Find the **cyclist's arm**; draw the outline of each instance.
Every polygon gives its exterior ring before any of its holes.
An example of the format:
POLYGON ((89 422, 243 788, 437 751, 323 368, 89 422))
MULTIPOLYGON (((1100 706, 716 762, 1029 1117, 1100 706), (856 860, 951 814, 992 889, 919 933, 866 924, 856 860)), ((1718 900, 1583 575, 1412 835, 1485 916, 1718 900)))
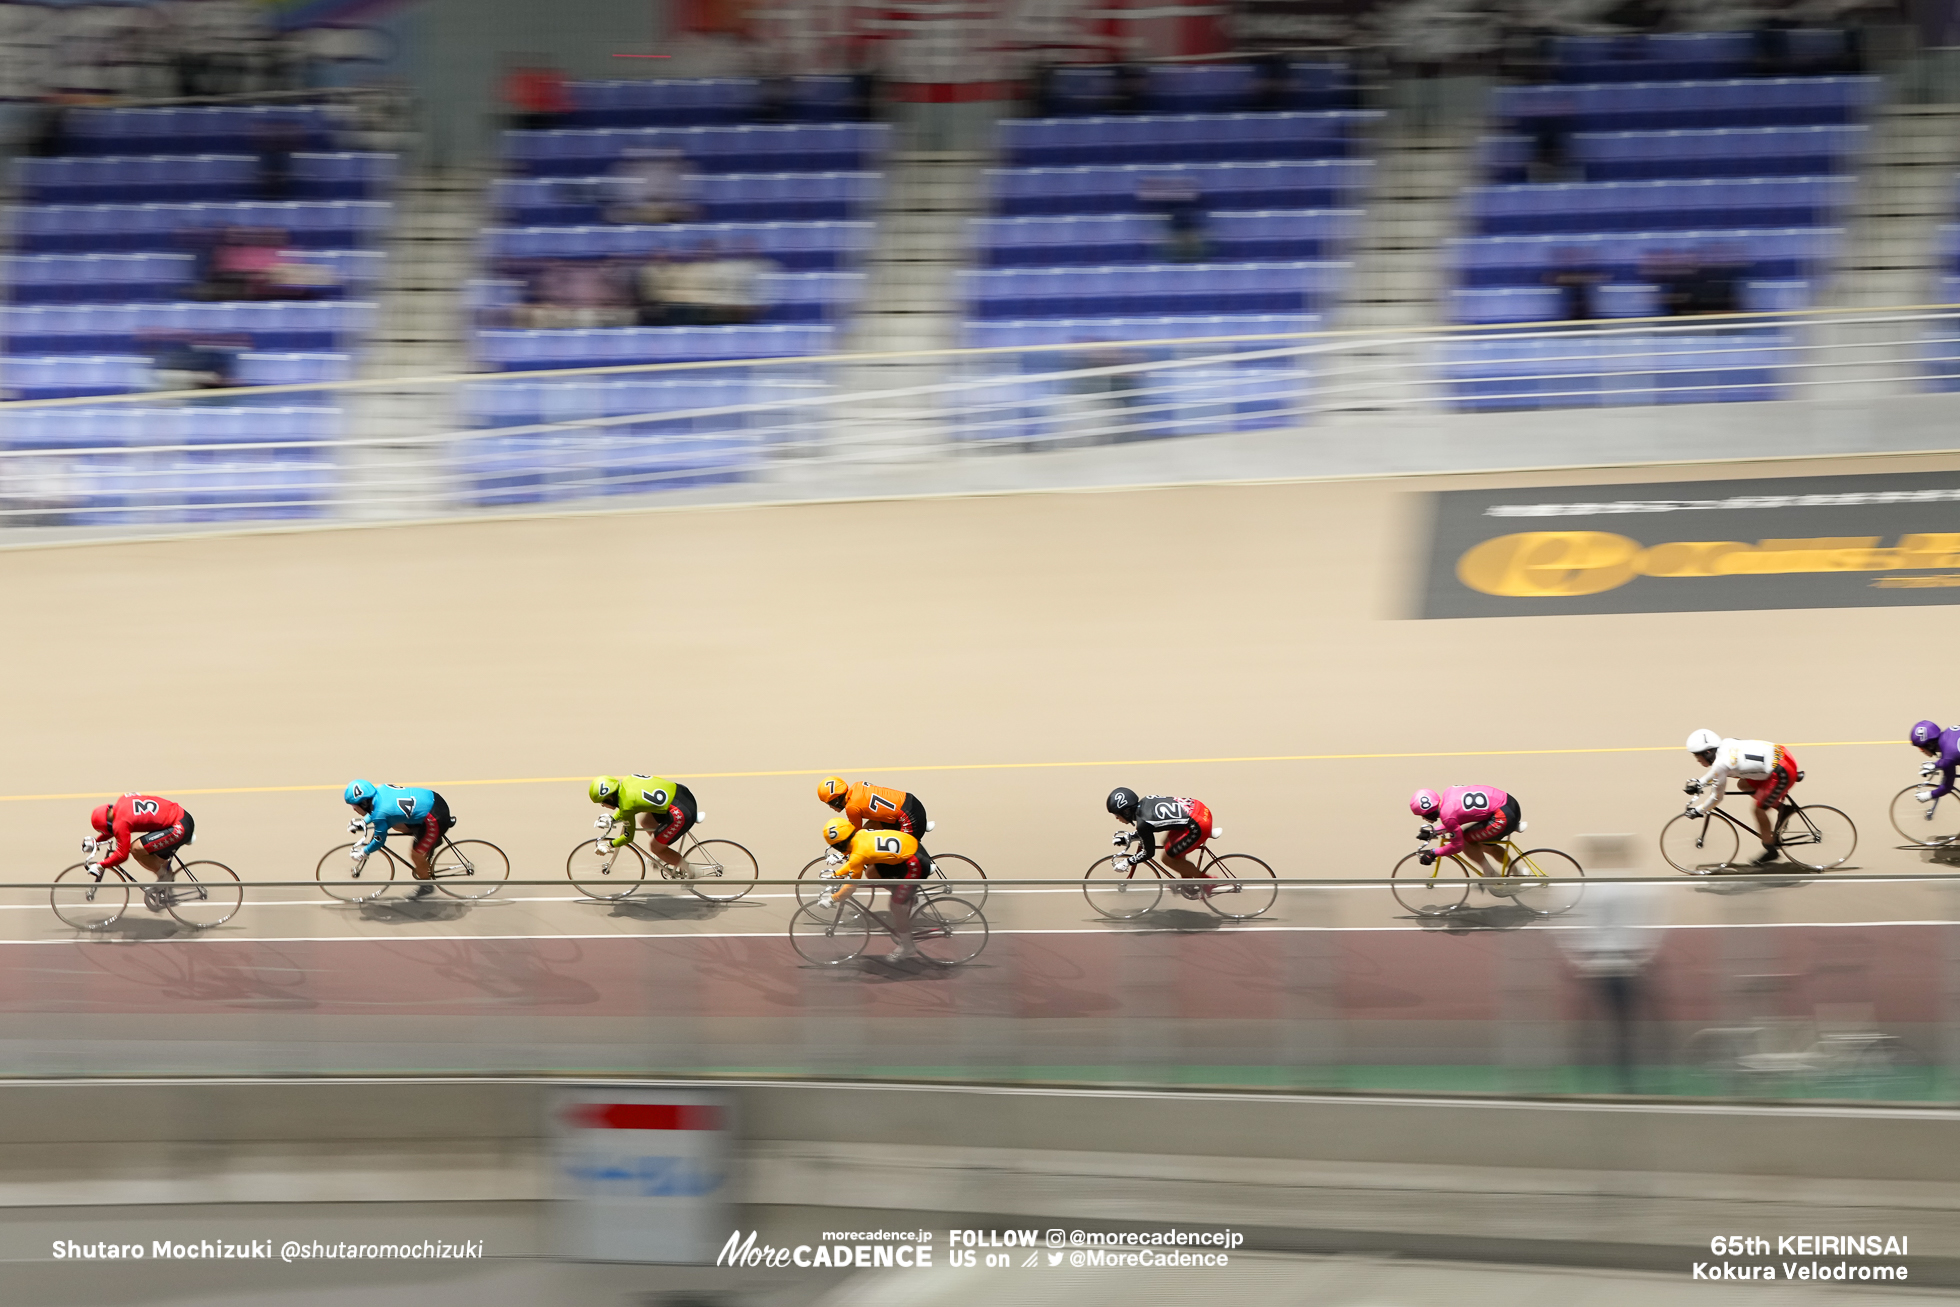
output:
POLYGON ((114 848, 108 855, 99 859, 98 865, 105 868, 118 866, 128 859, 132 846, 132 837, 130 825, 125 819, 118 817, 113 821, 112 830, 114 848))
POLYGON ((369 818, 370 837, 362 852, 363 856, 371 855, 384 847, 390 831, 389 822, 377 813, 369 818))
POLYGON ((1955 791, 1956 771, 1960 769, 1960 758, 1943 757, 1940 761, 1940 783, 1930 792, 1929 799, 1939 799, 1955 791))
POLYGON ((616 809, 613 814, 618 829, 609 843, 615 849, 623 847, 633 841, 637 824, 637 807, 630 803, 628 795, 622 792, 616 809))
POLYGON ((1157 852, 1155 833, 1151 826, 1140 819, 1135 826, 1138 851, 1131 856, 1140 859, 1153 858, 1157 852))
POLYGON ((1718 755, 1717 759, 1700 780, 1700 792, 1691 805, 1698 812, 1704 814, 1719 802, 1726 790, 1730 770, 1725 760, 1718 755))
POLYGON ((1435 825, 1441 839, 1435 851, 1438 857, 1461 853, 1467 841, 1459 819, 1456 815, 1447 815, 1439 818, 1435 825))

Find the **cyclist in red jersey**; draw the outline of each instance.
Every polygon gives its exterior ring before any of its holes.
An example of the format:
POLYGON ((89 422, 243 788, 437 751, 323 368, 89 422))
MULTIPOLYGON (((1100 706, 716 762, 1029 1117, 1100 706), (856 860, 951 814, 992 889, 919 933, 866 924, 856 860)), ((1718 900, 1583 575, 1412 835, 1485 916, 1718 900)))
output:
MULTIPOLYGON (((175 879, 170 864, 170 856, 194 837, 194 819, 180 804, 157 796, 127 793, 111 803, 98 806, 90 815, 96 838, 83 841, 84 854, 94 855, 105 841, 113 847, 97 861, 102 868, 114 868, 132 857, 163 884, 175 879)), ((163 910, 153 890, 145 890, 145 905, 152 911, 163 910)))

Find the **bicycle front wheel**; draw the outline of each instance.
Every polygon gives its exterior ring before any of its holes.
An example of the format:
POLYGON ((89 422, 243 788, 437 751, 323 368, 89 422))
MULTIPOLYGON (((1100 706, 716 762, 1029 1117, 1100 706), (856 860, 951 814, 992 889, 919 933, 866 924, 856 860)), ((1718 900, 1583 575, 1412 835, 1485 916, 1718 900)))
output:
POLYGON ((568 878, 585 898, 602 901, 616 901, 632 895, 643 883, 646 872, 646 856, 636 845, 628 844, 615 849, 606 841, 594 838, 578 844, 568 857, 566 867, 568 878))
POLYGON ((976 904, 957 898, 948 897, 921 902, 915 909, 910 920, 913 943, 926 961, 941 966, 956 966, 971 961, 984 949, 989 937, 988 922, 976 904))
POLYGON ((1409 854, 1397 863, 1392 872, 1392 891, 1399 904, 1406 910, 1420 916, 1438 915, 1454 910, 1466 901, 1469 891, 1469 870, 1455 855, 1440 857, 1428 866, 1421 865, 1419 852, 1409 854))
POLYGON ((223 924, 236 914, 242 905, 243 887, 236 873, 227 866, 211 861, 200 861, 180 865, 175 881, 163 891, 168 897, 168 909, 171 915, 183 925, 200 930, 210 929, 223 924))
POLYGON ((795 894, 800 906, 809 906, 817 901, 818 897, 829 894, 842 882, 836 879, 822 877, 822 872, 828 864, 828 858, 819 857, 806 864, 798 873, 798 883, 795 887, 795 894))
POLYGON ((1680 814, 1671 819, 1664 827, 1660 837, 1660 850, 1668 864, 1678 871, 1693 875, 1704 875, 1724 872, 1733 867, 1739 852, 1739 840, 1734 824, 1714 816, 1696 817, 1680 814))
POLYGON ((474 901, 490 896, 510 877, 509 859, 499 847, 484 840, 465 840, 445 844, 437 850, 430 863, 436 888, 455 898, 474 901))
POLYGON ((335 847, 322 856, 316 868, 316 880, 329 896, 346 903, 357 904, 372 901, 385 892, 396 875, 394 856, 384 847, 356 863, 348 855, 356 845, 350 843, 335 847))
POLYGON ((1890 808, 1890 820, 1895 830, 1910 844, 1917 846, 1942 846, 1960 840, 1960 793, 1946 796, 1935 802, 1930 818, 1925 807, 1913 797, 1920 789, 1927 788, 1930 781, 1904 787, 1893 799, 1890 808))
POLYGON ((947 890, 950 896, 959 898, 975 909, 984 907, 989 892, 984 871, 975 861, 962 855, 928 855, 933 867, 933 876, 947 883, 947 890))
POLYGON ((1268 864, 1249 854, 1236 853, 1216 856, 1204 869, 1207 876, 1228 883, 1204 888, 1203 896, 1207 906, 1223 917, 1234 920, 1245 920, 1262 915, 1272 907, 1277 897, 1276 875, 1268 864))
POLYGON ((1583 870, 1575 859, 1559 850, 1542 848, 1524 851, 1513 860, 1506 878, 1527 878, 1527 883, 1518 887, 1512 895, 1514 900, 1540 916, 1558 915, 1569 910, 1579 902, 1585 887, 1577 882, 1583 877, 1583 870))
POLYGON ((1156 907, 1162 896, 1161 874, 1153 863, 1147 862, 1133 865, 1123 872, 1115 870, 1115 856, 1111 855, 1095 861, 1085 875, 1083 891, 1090 905, 1100 914, 1112 920, 1129 920, 1143 915, 1156 907))
POLYGON ((727 903, 741 899, 753 889, 759 876, 757 859, 743 846, 728 839, 698 841, 685 854, 691 878, 687 887, 698 897, 712 902, 727 903))
POLYGON ((73 928, 89 931, 105 930, 116 923, 127 909, 129 901, 129 884, 111 871, 100 873, 100 881, 87 864, 74 864, 57 875, 51 893, 51 904, 58 918, 73 928))
POLYGON ((854 902, 848 900, 841 904, 828 907, 806 905, 799 908, 791 920, 789 930, 791 942, 797 953, 808 963, 821 966, 840 965, 859 956, 869 944, 871 933, 870 915, 854 902))
POLYGON ((1849 859, 1855 849, 1857 839, 1855 826, 1847 815, 1829 805, 1803 805, 1790 808, 1778 820, 1776 832, 1779 848, 1789 861, 1808 870, 1822 872, 1841 866, 1849 859))

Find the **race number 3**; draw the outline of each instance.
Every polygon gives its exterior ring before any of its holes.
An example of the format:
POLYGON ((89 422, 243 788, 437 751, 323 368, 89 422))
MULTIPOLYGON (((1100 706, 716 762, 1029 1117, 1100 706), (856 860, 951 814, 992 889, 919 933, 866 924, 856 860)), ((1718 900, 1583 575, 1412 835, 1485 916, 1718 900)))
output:
POLYGON ((160 803, 152 799, 133 800, 131 806, 134 815, 154 815, 159 811, 160 803))

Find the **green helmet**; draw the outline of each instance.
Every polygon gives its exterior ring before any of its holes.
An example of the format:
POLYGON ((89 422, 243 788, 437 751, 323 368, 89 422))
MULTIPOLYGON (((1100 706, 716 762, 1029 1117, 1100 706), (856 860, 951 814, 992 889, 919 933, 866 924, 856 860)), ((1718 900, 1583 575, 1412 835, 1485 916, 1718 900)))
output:
POLYGON ((613 776, 599 776, 590 781, 588 792, 591 802, 611 805, 615 803, 620 790, 620 782, 613 776))

